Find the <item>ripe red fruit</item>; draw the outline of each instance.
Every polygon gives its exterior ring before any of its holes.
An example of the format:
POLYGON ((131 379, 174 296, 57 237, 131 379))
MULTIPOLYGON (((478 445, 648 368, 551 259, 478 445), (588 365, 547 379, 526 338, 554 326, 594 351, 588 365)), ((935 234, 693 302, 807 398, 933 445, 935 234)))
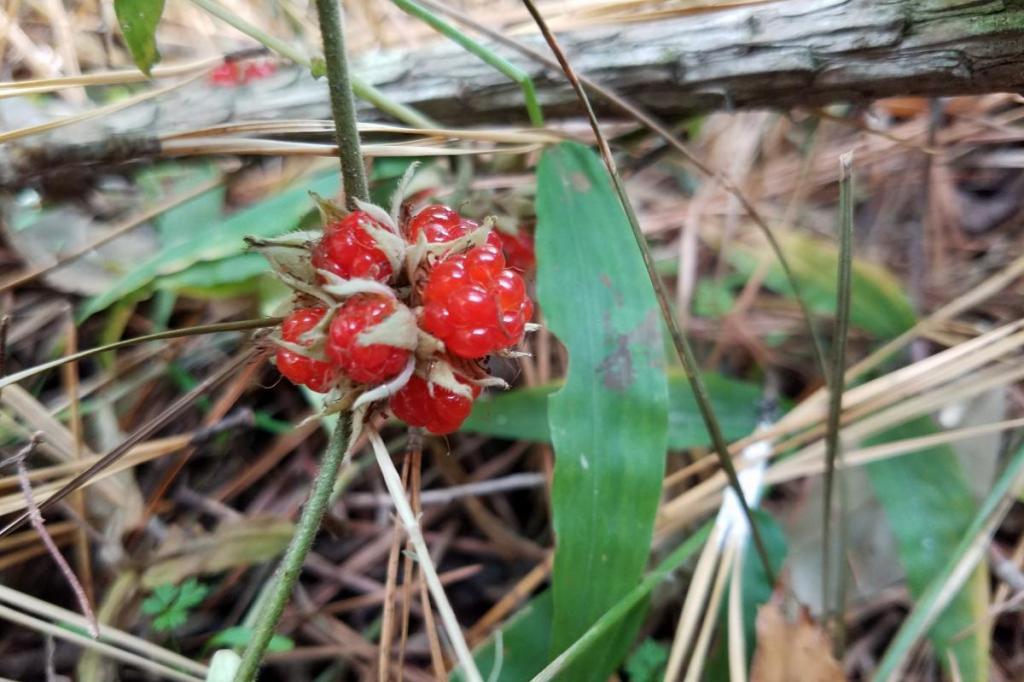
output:
POLYGON ((268 60, 258 60, 248 64, 245 68, 243 78, 246 83, 268 77, 272 75, 276 72, 276 65, 272 62, 268 60))
POLYGON ((326 350, 328 356, 353 381, 361 383, 379 383, 392 378, 403 370, 410 355, 410 350, 380 343, 361 345, 358 341, 360 333, 381 323, 394 313, 398 304, 391 298, 376 294, 359 294, 348 299, 338 310, 331 322, 326 350))
POLYGON ((367 224, 372 224, 383 227, 363 211, 354 211, 341 220, 330 223, 324 227, 324 235, 313 248, 312 261, 315 268, 331 272, 345 279, 358 278, 367 278, 385 282, 392 273, 392 266, 386 255, 379 247, 371 235, 363 226, 367 224))
POLYGON ((526 323, 532 318, 533 305, 528 296, 522 277, 513 270, 505 269, 505 261, 500 251, 489 243, 463 253, 450 256, 435 266, 430 273, 423 291, 422 329, 443 341, 450 352, 465 358, 478 358, 519 343, 523 337, 526 323))
POLYGON ((210 72, 209 78, 209 82, 213 85, 225 87, 234 87, 241 84, 243 79, 239 69, 238 63, 233 61, 228 61, 219 65, 210 72))
MULTIPOLYGON (((276 363, 280 373, 294 383, 308 386, 312 390, 323 393, 329 391, 337 378, 337 370, 327 362, 318 361, 282 348, 276 352, 276 363)), ((326 309, 321 307, 297 309, 282 322, 281 335, 285 341, 309 347, 310 342, 300 340, 300 336, 316 326, 326 313, 326 309)))
POLYGON ((500 232, 499 235, 508 266, 528 275, 534 272, 536 265, 536 258, 533 235, 521 227, 516 235, 500 232))
MULTIPOLYGON (((449 207, 435 204, 424 207, 408 222, 407 238, 410 243, 416 243, 421 233, 425 236, 427 243, 438 243, 451 241, 465 235, 480 226, 475 222, 464 218, 458 213, 449 207)), ((493 230, 488 236, 487 243, 500 248, 500 240, 493 230)))
MULTIPOLYGON (((472 400, 434 384, 431 390, 426 381, 417 375, 413 375, 407 384, 390 398, 390 407, 396 416, 411 426, 422 427, 435 434, 445 434, 453 432, 459 428, 471 411, 472 400)), ((460 382, 470 386, 475 399, 480 393, 479 387, 470 384, 457 377, 460 382)))

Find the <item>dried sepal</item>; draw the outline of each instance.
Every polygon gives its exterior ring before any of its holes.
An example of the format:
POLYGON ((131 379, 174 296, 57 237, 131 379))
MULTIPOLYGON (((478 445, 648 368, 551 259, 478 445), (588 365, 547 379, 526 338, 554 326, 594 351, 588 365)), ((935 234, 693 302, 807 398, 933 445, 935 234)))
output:
POLYGON ((433 394, 433 387, 438 386, 450 392, 463 397, 471 401, 474 399, 473 391, 470 386, 458 380, 451 364, 443 360, 438 360, 430 364, 426 380, 432 396, 433 394))
POLYGON ((386 210, 375 204, 357 199, 354 199, 357 207, 368 215, 374 220, 388 228, 392 233, 397 235, 400 231, 397 223, 386 210))
POLYGON ((411 351, 416 349, 418 344, 418 328, 415 316, 404 304, 396 301, 394 311, 387 318, 360 332, 356 340, 358 346, 367 346, 375 344, 382 344, 411 351))
POLYGON ((331 223, 341 221, 351 213, 347 209, 331 200, 311 191, 309 193, 318 208, 321 218, 321 225, 326 226, 331 223))
POLYGON ((359 294, 375 294, 382 295, 392 298, 396 298, 396 291, 389 286, 376 280, 365 278, 359 278, 345 279, 328 270, 317 270, 316 272, 321 276, 324 282, 321 289, 335 298, 342 299, 359 294))
POLYGON ((393 222, 396 226, 400 224, 400 218, 401 208, 407 197, 414 176, 420 164, 418 161, 413 161, 406 169, 398 183, 391 197, 390 216, 393 222))
POLYGON ((392 379, 364 392, 357 398, 352 406, 353 409, 381 400, 386 399, 398 392, 406 385, 414 373, 416 362, 415 357, 410 356, 405 367, 401 373, 392 379))

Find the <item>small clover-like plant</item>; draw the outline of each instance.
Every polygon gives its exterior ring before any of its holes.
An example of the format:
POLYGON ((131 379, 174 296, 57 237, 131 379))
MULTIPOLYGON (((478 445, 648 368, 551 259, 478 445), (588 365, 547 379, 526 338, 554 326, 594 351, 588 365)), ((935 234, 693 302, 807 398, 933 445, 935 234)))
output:
POLYGON ((183 625, 186 621, 192 609, 204 600, 210 588, 197 581, 194 577, 179 585, 168 583, 162 584, 156 587, 142 605, 142 612, 152 617, 152 623, 154 630, 161 632, 171 631, 183 625))

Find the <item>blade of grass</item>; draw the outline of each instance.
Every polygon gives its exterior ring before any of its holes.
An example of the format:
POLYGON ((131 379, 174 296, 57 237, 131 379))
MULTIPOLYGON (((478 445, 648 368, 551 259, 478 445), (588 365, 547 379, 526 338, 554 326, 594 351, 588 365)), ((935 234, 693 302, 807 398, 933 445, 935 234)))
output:
MULTIPOLYGON (((550 656, 555 656, 574 642, 600 615, 640 580, 650 552, 650 541, 665 464, 668 425, 665 351, 654 293, 626 225, 626 218, 597 155, 585 145, 566 142, 545 151, 537 170, 537 295, 549 329, 564 345, 570 356, 567 380, 561 389, 547 399, 547 419, 556 457, 551 497, 553 524, 557 538, 552 583, 554 610, 550 656)), ((626 654, 636 623, 630 622, 608 637, 607 644, 563 674, 565 679, 604 679, 626 654)))
MULTIPOLYGON (((832 364, 825 444, 826 448, 824 483, 822 574, 822 604, 826 612, 836 617, 834 638, 837 658, 841 659, 843 641, 844 579, 840 577, 838 583, 840 587, 832 607, 830 558, 831 554, 832 503, 836 463, 840 448, 840 420, 844 387, 845 361, 852 295, 853 223, 853 194, 852 151, 840 156, 840 197, 839 204, 841 240, 837 287, 836 321, 832 347, 832 364)), ((845 524, 846 502, 840 485, 840 524, 845 524)), ((841 576, 845 571, 845 562, 841 560, 838 568, 841 576)), ((845 548, 840 543, 839 556, 845 557, 845 548)))
POLYGON ((536 127, 544 127, 544 122, 533 81, 527 73, 501 56, 441 19, 437 16, 412 0, 392 0, 393 3, 409 14, 425 22, 437 31, 509 78, 521 87, 527 111, 532 124, 536 127))
POLYGON ((983 557, 993 535, 1004 517, 1013 505, 1020 488, 1024 471, 1024 446, 1012 458, 982 504, 956 549, 918 598, 914 608, 893 639, 872 678, 876 682, 886 682, 895 679, 913 648, 932 626, 961 589, 983 557))
POLYGON ((370 431, 369 440, 386 486, 411 543, 426 585, 429 590, 455 652, 460 665, 469 682, 482 682, 482 678, 463 636, 461 628, 444 591, 443 585, 438 577, 417 519, 413 512, 401 483, 400 478, 381 438, 375 431, 370 431))
POLYGON ((667 557, 633 589, 619 600, 589 627, 584 634, 533 678, 533 682, 548 682, 559 678, 559 674, 586 652, 607 633, 611 631, 657 586, 694 554, 707 539, 711 529, 710 521, 691 536, 667 557))
POLYGON ((170 330, 124 340, 70 354, 0 378, 0 390, 60 366, 105 353, 143 343, 154 341, 225 332, 250 330, 271 327, 280 324, 282 317, 269 318, 203 325, 174 330, 170 330))
MULTIPOLYGON (((233 359, 225 363, 193 390, 178 398, 160 413, 134 432, 120 444, 87 469, 75 477, 40 505, 38 509, 40 513, 48 509, 70 494, 121 458, 136 444, 147 439, 178 417, 201 396, 229 377, 237 368, 259 355, 253 347, 240 353, 233 359)), ((24 513, 0 529, 1 538, 22 525, 28 518, 28 514, 24 513)))
POLYGON ((708 392, 700 374, 699 367, 689 343, 671 309, 663 283, 658 273, 633 207, 617 170, 608 144, 589 100, 574 71, 532 0, 522 0, 540 30, 585 109, 596 138, 600 152, 633 232, 634 239, 642 257, 665 323, 668 327, 678 356, 693 387, 695 397, 721 465, 738 496, 745 516, 750 526, 754 543, 768 574, 773 575, 768 553, 755 522, 748 503, 743 495, 728 448, 713 410, 708 392))

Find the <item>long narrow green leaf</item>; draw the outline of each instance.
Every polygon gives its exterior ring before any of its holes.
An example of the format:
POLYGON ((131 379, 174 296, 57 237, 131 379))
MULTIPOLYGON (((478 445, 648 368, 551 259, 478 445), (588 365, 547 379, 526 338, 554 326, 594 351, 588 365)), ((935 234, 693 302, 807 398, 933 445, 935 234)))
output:
MULTIPOLYGON (((511 439, 550 442, 547 414, 547 398, 563 386, 563 382, 557 381, 550 384, 495 394, 475 401, 471 415, 463 425, 461 430, 511 439)), ((762 397, 762 389, 755 384, 733 379, 709 372, 703 375, 725 438, 731 441, 748 435, 756 428, 758 404, 762 397)), ((670 449, 677 450, 710 445, 710 440, 694 398, 690 382, 679 369, 668 371, 669 409, 668 445, 670 449)))
POLYGON ((332 172, 300 183, 263 201, 239 211, 218 222, 208 225, 205 238, 186 241, 162 250, 127 273, 106 292, 87 301, 80 314, 81 319, 87 318, 123 298, 138 291, 160 276, 178 273, 199 262, 214 261, 241 253, 245 249, 244 236, 268 237, 278 235, 295 228, 303 216, 315 207, 307 193, 311 191, 327 195, 332 194, 338 187, 338 173, 332 172))
MULTIPOLYGON (((899 557, 907 575, 907 585, 915 604, 920 604, 929 585, 939 577, 950 555, 969 531, 977 506, 953 451, 947 446, 938 446, 909 455, 870 464, 866 469, 875 493, 885 511, 890 527, 897 541, 899 557)), ((949 667, 949 654, 955 656, 963 679, 981 682, 988 679, 989 629, 971 627, 984 618, 988 607, 987 588, 987 572, 983 566, 977 569, 931 626, 929 635, 941 665, 949 667), (961 637, 968 630, 971 635, 961 637)), ((874 444, 937 433, 931 419, 919 417, 870 440, 874 444)))
POLYGON ((164 0, 114 0, 115 11, 123 36, 135 63, 142 72, 149 77, 153 65, 160 61, 160 55, 156 46, 155 33, 164 8, 164 0))
MULTIPOLYGON (((977 512, 953 553, 941 563, 933 578, 917 597, 914 609, 905 621, 887 650, 873 678, 877 682, 892 680, 916 643, 933 623, 941 621, 944 613, 955 607, 955 601, 962 593, 959 587, 969 580, 975 580, 979 574, 985 577, 983 558, 987 547, 1000 522, 1012 505, 1017 494, 1024 466, 1024 448, 1020 448, 1010 461, 977 512), (950 595, 957 595, 950 604, 950 595)), ((988 679, 988 661, 981 661, 983 668, 976 665, 969 669, 958 655, 957 661, 962 679, 977 680, 988 679)), ((988 627, 973 627, 973 631, 988 631, 988 627)))
MULTIPOLYGON (((570 360, 566 385, 549 399, 549 426, 556 457, 552 494, 552 513, 557 542, 552 579, 553 611, 551 654, 558 655, 579 638, 607 610, 639 583, 646 562, 663 474, 667 437, 667 384, 657 302, 624 213, 599 160, 587 146, 565 142, 544 152, 537 173, 537 209, 538 297, 548 325, 568 349, 570 360)), ((603 680, 624 657, 638 624, 634 618, 608 633, 590 655, 562 673, 561 680, 603 680)))

